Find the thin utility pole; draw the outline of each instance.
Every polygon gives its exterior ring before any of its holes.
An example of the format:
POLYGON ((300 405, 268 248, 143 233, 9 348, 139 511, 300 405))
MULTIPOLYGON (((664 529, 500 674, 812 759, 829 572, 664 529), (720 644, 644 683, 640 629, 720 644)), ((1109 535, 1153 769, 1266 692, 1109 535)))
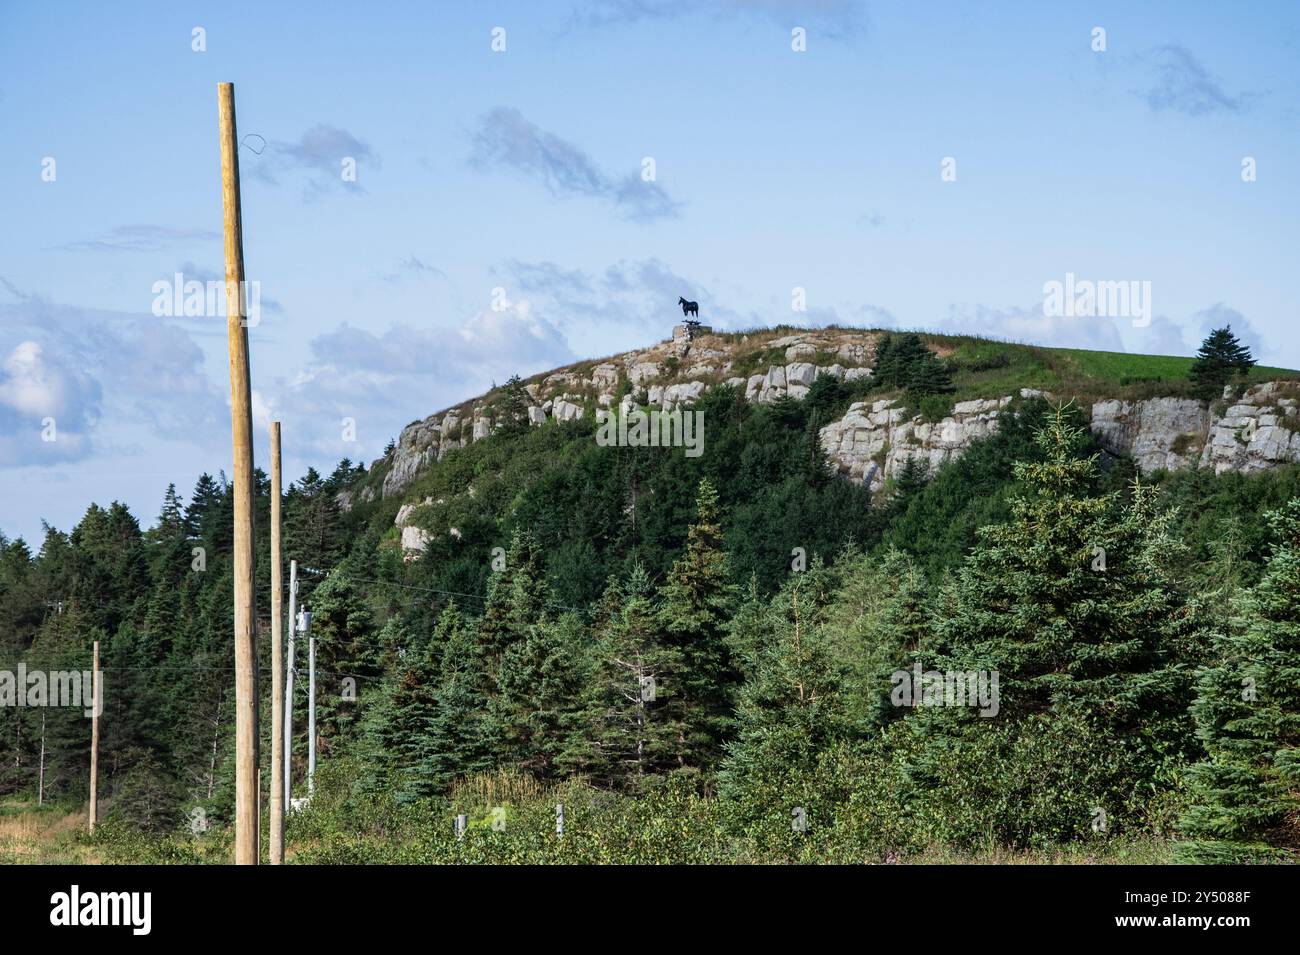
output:
POLYGON ((309 652, 309 715, 308 722, 309 744, 308 785, 308 799, 314 795, 314 778, 316 766, 316 701, 315 638, 310 629, 311 614, 302 611, 303 629, 307 635, 309 652))
POLYGON ((283 737, 284 681, 282 649, 282 634, 281 479, 281 423, 274 420, 270 425, 271 447, 271 667, 272 691, 271 716, 271 760, 269 793, 270 811, 269 855, 271 865, 282 864, 284 852, 284 795, 281 781, 284 774, 284 741, 283 737))
POLYGON ((41 740, 39 771, 38 806, 43 806, 45 766, 45 757, 46 747, 45 743, 46 735, 46 714, 44 709, 42 709, 41 740))
POLYGON ((233 570, 236 712, 235 863, 256 866, 259 854, 257 770, 258 758, 258 712, 254 561, 253 496, 253 453, 249 351, 244 299, 245 277, 243 255, 238 144, 233 83, 218 83, 228 342, 231 387, 234 511, 233 570))
POLYGON ((286 665, 287 670, 283 725, 284 742, 283 785, 283 800, 287 812, 291 806, 292 718, 293 714, 294 682, 296 673, 295 660, 295 639, 297 627, 296 608, 297 584, 297 567, 296 560, 290 560, 290 571, 288 616, 289 632, 286 665))
POLYGON ((93 646, 92 690, 92 731, 88 825, 89 832, 93 834, 97 821, 97 797, 99 730, 99 715, 101 708, 101 695, 99 657, 99 641, 94 641, 93 646))

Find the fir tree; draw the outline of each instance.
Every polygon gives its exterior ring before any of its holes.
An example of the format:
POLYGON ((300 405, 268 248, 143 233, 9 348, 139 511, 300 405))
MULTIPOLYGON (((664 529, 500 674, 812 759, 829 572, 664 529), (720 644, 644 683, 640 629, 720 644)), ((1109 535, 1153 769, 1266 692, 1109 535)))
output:
POLYGON ((946 364, 931 351, 917 334, 909 333, 897 336, 884 335, 877 344, 872 375, 872 386, 885 389, 904 389, 910 401, 929 394, 947 393, 953 390, 950 370, 946 364))
POLYGON ((872 384, 880 388, 900 387, 898 363, 894 355, 894 337, 888 333, 883 333, 876 342, 873 356, 872 377, 872 384))
MULTIPOLYGON (((286 492, 283 507, 284 533, 284 556, 286 560, 295 559, 299 564, 327 570, 337 563, 343 552, 343 531, 336 494, 314 468, 309 468, 300 482, 292 483, 286 492)), ((300 595, 306 601, 310 596, 313 582, 309 576, 303 579, 300 595)))
POLYGON ((202 537, 207 529, 206 520, 208 513, 214 509, 221 496, 221 490, 209 474, 203 473, 196 482, 189 504, 186 506, 184 515, 186 536, 193 538, 202 537))
POLYGON ((1126 504, 1116 492, 1098 496, 1091 493, 1097 470, 1096 458, 1079 455, 1085 432, 1058 407, 1037 437, 1043 460, 1018 462, 1013 472, 1024 490, 1012 503, 1011 521, 983 529, 980 544, 960 571, 956 616, 940 622, 939 637, 961 657, 961 663, 1000 672, 1003 703, 1021 712, 1048 707, 1067 698, 1088 698, 1111 714, 1139 719, 1148 682, 1136 677, 1163 667, 1162 640, 1177 604, 1167 568, 1179 550, 1168 534, 1168 516, 1157 513, 1152 488, 1138 486, 1126 504))
POLYGON ((185 514, 182 500, 178 495, 174 483, 169 483, 166 490, 163 503, 156 527, 158 534, 164 538, 168 538, 185 534, 185 514))
POLYGON ((853 689, 847 704, 857 731, 864 734, 878 729, 883 724, 906 714, 890 701, 892 673, 910 668, 923 646, 930 644, 933 630, 931 589, 929 583, 910 557, 891 547, 882 554, 840 558, 843 580, 832 604, 827 630, 835 635, 835 655, 848 672, 849 683, 853 689))

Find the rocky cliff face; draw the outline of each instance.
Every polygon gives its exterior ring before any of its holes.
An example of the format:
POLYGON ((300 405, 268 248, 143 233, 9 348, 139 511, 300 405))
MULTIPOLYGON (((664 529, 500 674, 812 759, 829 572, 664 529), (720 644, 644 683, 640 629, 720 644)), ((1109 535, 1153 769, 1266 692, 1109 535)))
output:
MULTIPOLYGON (((784 395, 801 398, 820 373, 850 380, 871 375, 868 365, 876 336, 869 333, 825 330, 754 341, 741 337, 701 334, 688 341, 681 335, 648 349, 627 353, 603 362, 575 366, 529 380, 524 385, 534 404, 529 408, 529 424, 539 426, 550 420, 575 420, 597 408, 628 407, 637 402, 670 411, 693 402, 709 387, 721 381, 743 390, 750 401, 771 402, 784 395), (760 345, 774 359, 748 375, 735 375, 738 354, 760 345)), ((404 428, 396 443, 382 487, 382 497, 400 494, 424 468, 453 448, 462 447, 491 433, 494 424, 490 408, 480 401, 439 412, 404 428)))
MULTIPOLYGON (((842 475, 869 485, 873 491, 880 489, 886 479, 900 475, 909 461, 915 461, 931 472, 962 452, 974 441, 987 436, 996 429, 998 415, 1012 400, 1011 395, 998 398, 956 402, 950 415, 937 422, 926 422, 919 416, 909 415, 893 401, 858 402, 851 405, 844 418, 821 429, 819 435, 822 447, 842 475)), ((1024 397, 1039 393, 1026 389, 1021 392, 1024 397)))
MULTIPOLYGON (((1267 382, 1252 387, 1236 400, 1230 388, 1219 403, 1167 396, 1138 401, 1104 400, 1092 404, 1090 426, 1102 447, 1110 453, 1132 457, 1143 474, 1196 466, 1248 474, 1289 463, 1300 463, 1300 386, 1292 382, 1267 382)), ((932 424, 904 413, 894 402, 854 403, 844 418, 820 430, 821 442, 832 462, 849 478, 869 483, 877 491, 888 477, 897 477, 911 459, 932 471, 996 429, 998 415, 1012 401, 1012 397, 957 402, 950 416, 932 424)), ((1026 388, 1019 393, 1025 398, 1040 393, 1026 388)))
POLYGON ((1108 452, 1132 456, 1142 471, 1170 470, 1197 465, 1215 470, 1216 474, 1233 471, 1249 475, 1281 464, 1300 462, 1300 386, 1293 382, 1267 382, 1249 388, 1235 401, 1230 388, 1219 402, 1211 403, 1181 398, 1156 398, 1143 401, 1102 400, 1092 407, 1092 429, 1108 452))
MULTIPOLYGON (((783 336, 728 336, 703 334, 690 341, 680 336, 647 349, 563 369, 527 381, 530 425, 576 419, 602 408, 649 405, 668 411, 691 404, 713 384, 725 383, 741 390, 749 401, 770 402, 784 395, 801 398, 821 374, 847 380, 870 377, 876 334, 828 328, 783 336)), ((1217 403, 1174 397, 1097 401, 1091 408, 1091 427, 1106 451, 1133 457, 1142 472, 1198 466, 1247 474, 1300 459, 1300 382, 1268 382, 1251 387, 1238 399, 1230 391, 1217 403)), ((847 478, 867 483, 875 491, 913 460, 933 471, 997 428, 998 418, 1016 396, 1006 395, 956 403, 947 417, 930 423, 887 399, 853 404, 843 418, 820 429, 820 441, 833 465, 847 478)), ((490 434, 494 426, 491 395, 407 425, 391 453, 381 495, 400 495, 423 469, 449 452, 490 434)), ((410 510, 405 507, 397 522, 411 551, 424 547, 423 532, 410 524, 410 510)), ((1020 397, 1043 394, 1026 388, 1020 397)))

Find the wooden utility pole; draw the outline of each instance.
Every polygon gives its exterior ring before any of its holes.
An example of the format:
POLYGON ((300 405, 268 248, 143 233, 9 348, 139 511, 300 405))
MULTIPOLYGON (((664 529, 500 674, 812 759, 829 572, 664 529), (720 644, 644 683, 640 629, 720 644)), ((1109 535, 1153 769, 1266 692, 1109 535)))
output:
POLYGON ((99 657, 99 641, 94 641, 93 646, 92 691, 92 730, 88 826, 89 832, 93 834, 97 821, 98 749, 99 743, 99 714, 101 710, 101 696, 99 657))
POLYGON ((284 733, 283 799, 286 812, 291 808, 292 728, 295 669, 295 638, 297 630, 296 605, 297 587, 297 567, 296 560, 290 560, 290 573, 288 619, 289 632, 286 665, 286 688, 284 704, 283 735, 284 733))
POLYGON ((244 299, 245 276, 243 256, 238 145, 233 84, 218 83, 228 342, 231 390, 234 510, 233 573, 236 713, 235 863, 257 865, 259 852, 257 771, 258 757, 258 713, 256 628, 254 598, 253 453, 249 351, 244 299))
POLYGON ((271 427, 271 656, 272 701, 271 710, 270 826, 270 863, 282 864, 284 849, 284 794, 282 783, 285 753, 283 735, 284 681, 282 647, 282 568, 281 545, 282 524, 281 511, 281 423, 273 420, 271 427))

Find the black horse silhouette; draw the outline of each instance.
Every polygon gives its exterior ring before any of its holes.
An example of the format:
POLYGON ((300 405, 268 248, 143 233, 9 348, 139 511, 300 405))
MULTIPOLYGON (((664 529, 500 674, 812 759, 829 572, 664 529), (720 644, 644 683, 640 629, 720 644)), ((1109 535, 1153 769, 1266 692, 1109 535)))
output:
POLYGON ((679 297, 679 304, 682 308, 684 317, 693 314, 698 316, 698 303, 693 301, 687 301, 683 297, 679 297))

